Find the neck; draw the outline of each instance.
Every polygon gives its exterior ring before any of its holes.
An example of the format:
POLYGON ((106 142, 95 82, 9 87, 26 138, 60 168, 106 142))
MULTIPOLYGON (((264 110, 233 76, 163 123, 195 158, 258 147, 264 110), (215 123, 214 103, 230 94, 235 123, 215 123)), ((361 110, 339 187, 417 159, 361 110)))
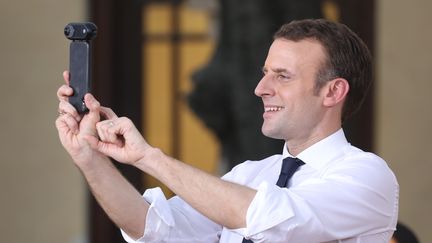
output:
POLYGON ((335 126, 324 130, 320 130, 310 133, 309 134, 302 137, 297 138, 293 139, 285 140, 287 148, 287 149, 291 155, 296 156, 309 147, 327 137, 339 130, 341 127, 341 125, 337 126, 335 126))

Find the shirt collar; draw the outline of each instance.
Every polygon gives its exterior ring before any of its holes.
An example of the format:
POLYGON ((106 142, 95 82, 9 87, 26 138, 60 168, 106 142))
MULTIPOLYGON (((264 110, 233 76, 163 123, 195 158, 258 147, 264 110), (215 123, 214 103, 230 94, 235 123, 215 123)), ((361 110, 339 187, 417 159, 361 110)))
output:
MULTIPOLYGON (((301 159, 304 163, 309 165, 316 169, 320 169, 336 157, 343 153, 343 147, 349 144, 342 129, 339 130, 327 137, 314 144, 298 154, 297 158, 301 159)), ((290 157, 295 157, 288 153, 286 142, 283 149, 283 158, 290 157)))

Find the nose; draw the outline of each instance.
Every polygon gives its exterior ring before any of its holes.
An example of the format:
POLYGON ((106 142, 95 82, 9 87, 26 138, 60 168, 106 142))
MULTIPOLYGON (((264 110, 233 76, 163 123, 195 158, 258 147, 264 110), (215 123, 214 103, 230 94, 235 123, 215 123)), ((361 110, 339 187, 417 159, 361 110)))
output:
POLYGON ((256 96, 261 97, 270 96, 274 93, 271 84, 271 80, 265 75, 264 75, 257 85, 254 92, 256 96))

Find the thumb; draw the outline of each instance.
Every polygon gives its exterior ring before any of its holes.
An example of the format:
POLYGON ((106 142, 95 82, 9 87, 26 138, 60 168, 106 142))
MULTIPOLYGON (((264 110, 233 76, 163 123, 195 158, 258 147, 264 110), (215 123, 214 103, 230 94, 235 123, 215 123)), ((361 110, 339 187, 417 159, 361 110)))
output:
POLYGON ((89 134, 85 135, 84 134, 84 138, 88 143, 92 149, 98 150, 98 145, 100 141, 99 142, 98 138, 92 135, 87 135, 89 134))
POLYGON ((110 143, 106 143, 99 140, 99 139, 94 136, 90 135, 85 135, 84 138, 87 141, 91 148, 103 154, 112 158, 113 158, 116 153, 118 149, 116 145, 110 143))
POLYGON ((87 115, 89 122, 95 125, 96 123, 100 121, 100 111, 101 107, 100 104, 95 98, 92 94, 88 93, 84 96, 84 101, 86 105, 89 110, 89 112, 87 115))

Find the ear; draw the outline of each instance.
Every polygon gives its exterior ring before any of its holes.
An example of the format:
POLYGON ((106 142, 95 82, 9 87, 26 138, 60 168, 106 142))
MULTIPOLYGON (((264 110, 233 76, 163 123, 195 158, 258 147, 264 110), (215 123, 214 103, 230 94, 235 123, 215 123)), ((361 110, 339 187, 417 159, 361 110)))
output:
POLYGON ((346 97, 348 93, 349 89, 349 84, 347 80, 342 78, 337 78, 327 82, 325 86, 323 91, 325 92, 324 95, 323 105, 327 107, 331 107, 336 105, 338 104, 342 104, 346 97))

